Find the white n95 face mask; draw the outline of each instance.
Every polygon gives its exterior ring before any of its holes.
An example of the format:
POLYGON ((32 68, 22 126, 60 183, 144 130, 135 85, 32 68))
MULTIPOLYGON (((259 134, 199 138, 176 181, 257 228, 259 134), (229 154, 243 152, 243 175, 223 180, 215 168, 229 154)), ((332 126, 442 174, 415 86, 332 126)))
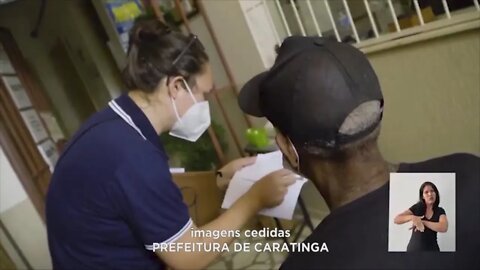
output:
POLYGON ((173 108, 177 118, 177 120, 173 126, 169 133, 172 136, 193 142, 197 141, 202 134, 207 130, 210 125, 211 121, 210 114, 209 105, 208 101, 197 102, 193 95, 191 90, 185 80, 183 81, 188 91, 194 102, 194 105, 191 106, 182 117, 180 117, 174 101, 171 97, 173 108))

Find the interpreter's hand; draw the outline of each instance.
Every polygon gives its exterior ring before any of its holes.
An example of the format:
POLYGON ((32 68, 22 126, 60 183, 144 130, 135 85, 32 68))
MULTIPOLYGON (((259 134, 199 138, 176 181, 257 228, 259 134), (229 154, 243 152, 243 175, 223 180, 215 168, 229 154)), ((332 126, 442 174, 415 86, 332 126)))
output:
POLYGON ((424 222, 420 222, 417 226, 416 224, 415 232, 416 231, 424 232, 425 228, 424 224, 422 223, 424 222))
POLYGON ((227 188, 230 181, 235 173, 242 168, 251 165, 256 162, 256 157, 244 157, 246 158, 242 158, 236 159, 230 162, 223 167, 219 170, 217 170, 221 173, 222 177, 217 176, 217 185, 219 189, 224 190, 227 188))
POLYGON ((412 219, 412 225, 410 229, 414 229, 416 231, 424 232, 425 228, 423 223, 422 220, 423 216, 414 216, 412 219))
POLYGON ((422 224, 420 228, 415 226, 416 225, 413 225, 408 229, 411 230, 413 229, 416 233, 418 231, 420 232, 424 232, 424 225, 422 224))
POLYGON ((250 189, 247 193, 247 196, 250 196, 252 202, 256 204, 259 208, 259 210, 266 208, 270 208, 274 207, 278 205, 283 201, 286 194, 288 190, 288 186, 292 185, 296 180, 298 176, 289 170, 285 169, 281 169, 271 173, 265 176, 256 182, 250 189))

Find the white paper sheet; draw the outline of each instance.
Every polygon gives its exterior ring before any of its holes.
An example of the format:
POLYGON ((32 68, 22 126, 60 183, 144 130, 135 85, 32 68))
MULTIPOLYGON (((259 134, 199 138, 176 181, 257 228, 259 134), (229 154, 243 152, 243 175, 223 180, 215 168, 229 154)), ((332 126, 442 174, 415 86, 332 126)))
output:
POLYGON ((53 172, 56 164, 59 158, 59 156, 55 143, 50 139, 47 140, 37 145, 38 148, 41 154, 45 161, 49 166, 51 172, 53 172))
MULTIPOLYGON (((228 187, 222 206, 225 209, 230 208, 232 204, 248 191, 251 186, 265 175, 283 168, 282 158, 282 154, 279 150, 271 153, 258 155, 255 163, 240 170, 234 175, 228 187)), ((259 212, 259 214, 274 217, 286 219, 292 219, 299 194, 303 185, 306 181, 306 179, 299 176, 298 180, 288 188, 288 191, 282 203, 274 208, 264 209, 259 212)))
POLYGON ((171 169, 170 167, 170 172, 171 174, 180 173, 185 173, 185 168, 173 167, 171 169))

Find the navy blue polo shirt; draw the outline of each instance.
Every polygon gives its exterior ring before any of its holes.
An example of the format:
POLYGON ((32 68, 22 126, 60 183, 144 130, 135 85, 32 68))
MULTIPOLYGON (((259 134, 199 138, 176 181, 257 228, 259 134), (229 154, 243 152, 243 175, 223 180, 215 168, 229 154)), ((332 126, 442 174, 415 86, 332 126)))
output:
POLYGON ((125 94, 109 103, 108 107, 92 116, 73 137, 66 147, 55 168, 46 199, 46 211, 48 238, 54 269, 165 269, 164 265, 151 249, 153 243, 173 242, 187 232, 192 224, 187 207, 183 202, 181 192, 172 180, 166 154, 152 125, 137 105, 125 94))

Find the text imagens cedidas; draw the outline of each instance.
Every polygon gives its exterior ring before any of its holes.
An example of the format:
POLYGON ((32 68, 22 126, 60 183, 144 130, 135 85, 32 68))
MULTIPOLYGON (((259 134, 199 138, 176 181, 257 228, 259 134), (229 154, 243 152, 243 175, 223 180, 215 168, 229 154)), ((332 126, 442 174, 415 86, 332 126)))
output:
MULTIPOLYGON (((192 237, 197 238, 201 237, 206 238, 218 239, 221 237, 227 237, 238 238, 242 235, 242 231, 238 230, 193 230, 193 227, 190 232, 192 237)), ((273 238, 277 238, 290 237, 290 230, 281 230, 276 228, 272 229, 268 228, 264 228, 260 230, 247 230, 243 231, 243 235, 246 237, 252 237, 273 238)))

